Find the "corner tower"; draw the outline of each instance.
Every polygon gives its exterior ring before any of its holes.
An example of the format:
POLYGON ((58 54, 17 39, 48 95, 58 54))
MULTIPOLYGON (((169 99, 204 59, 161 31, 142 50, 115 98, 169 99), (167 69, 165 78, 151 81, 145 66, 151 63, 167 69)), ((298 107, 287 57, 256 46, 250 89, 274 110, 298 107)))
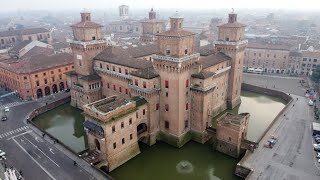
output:
POLYGON ((159 46, 159 53, 153 56, 153 66, 160 76, 160 84, 161 88, 160 97, 160 128, 162 136, 161 139, 174 146, 180 147, 187 142, 185 136, 190 129, 190 104, 191 100, 190 85, 190 79, 196 68, 194 68, 199 60, 200 54, 194 52, 195 46, 194 39, 195 41, 195 33, 185 31, 182 27, 184 18, 177 13, 172 17, 170 18, 171 26, 170 30, 157 35, 159 46))
POLYGON ((148 42, 155 41, 157 40, 156 35, 156 34, 161 33, 164 31, 164 21, 157 19, 156 18, 156 12, 155 12, 152 7, 149 13, 149 19, 142 21, 142 26, 143 30, 142 35, 140 38, 141 41, 144 42, 148 42))
POLYGON ((233 12, 229 14, 228 23, 218 26, 219 33, 218 34, 218 40, 214 42, 216 51, 224 53, 232 58, 231 63, 231 71, 229 77, 228 84, 227 101, 227 105, 229 109, 231 109, 240 104, 241 100, 240 97, 242 77, 242 73, 244 57, 244 52, 248 42, 245 38, 244 34, 245 30, 245 25, 237 22, 237 15, 233 12))
POLYGON ((83 105, 97 100, 101 98, 100 76, 96 75, 93 69, 93 58, 98 54, 104 50, 108 45, 107 41, 103 39, 102 29, 101 25, 91 21, 91 14, 87 12, 81 12, 81 21, 78 23, 71 26, 73 33, 73 39, 69 39, 68 41, 70 44, 73 53, 75 70, 69 73, 68 84, 70 85, 71 93, 71 105, 75 106, 81 109, 83 105))

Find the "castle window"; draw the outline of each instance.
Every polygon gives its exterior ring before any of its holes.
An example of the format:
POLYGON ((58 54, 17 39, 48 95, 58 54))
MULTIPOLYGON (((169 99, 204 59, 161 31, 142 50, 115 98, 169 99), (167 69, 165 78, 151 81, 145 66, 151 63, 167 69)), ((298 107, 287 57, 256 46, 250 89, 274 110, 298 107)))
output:
POLYGON ((165 80, 165 88, 169 88, 169 81, 167 80, 165 80))
POLYGON ((181 28, 182 24, 180 22, 179 24, 179 28, 181 28))
POLYGON ((60 73, 59 78, 61 81, 62 79, 62 75, 60 73))
POLYGON ((115 66, 113 66, 113 71, 115 71, 115 66))
POLYGON ((143 109, 143 115, 145 115, 145 109, 143 109))
POLYGON ((187 102, 186 105, 186 110, 188 110, 188 106, 189 107, 187 102))
POLYGON ((54 71, 51 71, 51 74, 54 74, 54 71))
POLYGON ((110 84, 108 82, 107 84, 107 88, 110 88, 110 84))
POLYGON ((52 77, 52 81, 55 82, 55 77, 52 77))
POLYGON ((100 68, 102 68, 102 63, 100 63, 100 68))
POLYGON ((125 94, 128 94, 128 89, 125 89, 125 94))
POLYGON ((4 44, 4 39, 1 39, 1 44, 4 44))
POLYGON ((132 134, 130 134, 130 140, 134 139, 133 138, 132 134))
POLYGON ((227 37, 224 39, 227 41, 229 41, 229 38, 227 37))
POLYGON ((123 137, 122 139, 122 144, 126 143, 125 142, 125 139, 123 137))
POLYGON ((28 36, 28 40, 31 41, 32 40, 31 36, 28 36))
MULTIPOLYGON (((81 60, 79 60, 79 66, 82 66, 81 60)), ((59 70, 59 72, 60 72, 60 71, 59 70)))
POLYGON ((113 143, 113 148, 116 149, 116 143, 113 143))
POLYGON ((86 18, 87 22, 89 19, 89 17, 87 15, 86 18))
POLYGON ((46 76, 46 73, 44 71, 43 76, 46 76))
POLYGON ((40 85, 38 80, 37 82, 36 80, 36 85, 39 86, 40 85))
POLYGON ((189 87, 189 80, 186 80, 186 87, 189 87))
POLYGON ((40 34, 40 39, 42 39, 42 34, 40 34))
POLYGON ((96 40, 96 37, 94 36, 92 36, 92 40, 96 40))
POLYGON ((121 122, 121 128, 124 128, 124 122, 121 122))
POLYGON ((173 24, 173 28, 176 28, 176 24, 174 22, 173 24))
POLYGON ((160 109, 159 108, 159 103, 157 103, 156 106, 156 110, 160 109))
POLYGON ((138 116, 138 112, 136 112, 136 118, 140 117, 138 116))
POLYGON ((115 131, 115 126, 112 126, 112 133, 115 133, 116 129, 115 131))
POLYGON ((129 121, 129 125, 133 124, 132 123, 132 118, 130 118, 129 121))
POLYGON ((27 76, 24 76, 24 80, 28 79, 27 78, 27 76))
POLYGON ((166 55, 170 55, 170 50, 166 50, 166 55))
POLYGON ((166 97, 168 97, 168 92, 166 92, 166 97))
POLYGON ((109 70, 109 65, 107 65, 107 70, 109 70))
POLYGON ((188 128, 188 120, 185 120, 185 128, 188 128))
POLYGON ((168 129, 169 129, 169 122, 167 121, 165 121, 165 128, 168 129))
POLYGON ((188 50, 186 48, 185 52, 186 56, 188 54, 188 50))
POLYGON ((169 111, 169 105, 167 104, 165 104, 165 110, 168 111, 169 111))
POLYGON ((128 75, 128 71, 129 70, 125 69, 125 74, 128 75))
POLYGON ((146 83, 147 82, 143 81, 143 88, 146 88, 146 83))
POLYGON ((45 80, 44 78, 44 83, 47 84, 48 83, 46 78, 45 80))
POLYGON ((50 38, 50 34, 47 34, 47 37, 50 38))
POLYGON ((229 141, 231 141, 231 137, 229 137, 229 141))
POLYGON ((119 87, 119 92, 122 93, 122 87, 119 87))
POLYGON ((138 81, 139 80, 135 79, 135 86, 138 86, 138 81))
POLYGON ((38 78, 38 75, 36 73, 35 78, 38 78))
POLYGON ((122 72, 120 67, 119 69, 119 73, 121 73, 122 72))
POLYGON ((61 69, 58 69, 58 72, 61 72, 61 69))
POLYGON ((116 85, 113 85, 113 90, 116 90, 116 85))

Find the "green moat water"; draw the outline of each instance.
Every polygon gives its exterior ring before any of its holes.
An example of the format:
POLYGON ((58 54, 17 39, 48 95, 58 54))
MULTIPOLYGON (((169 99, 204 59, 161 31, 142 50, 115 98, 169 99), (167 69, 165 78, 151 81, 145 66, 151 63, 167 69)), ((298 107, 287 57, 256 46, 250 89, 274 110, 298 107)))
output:
MULTIPOLYGON (((132 180, 137 179, 141 180, 158 179, 185 179, 214 180, 221 179, 225 180, 240 179, 232 174, 238 160, 213 151, 211 146, 206 144, 204 145, 194 142, 190 142, 179 149, 171 146, 162 142, 158 142, 152 147, 140 143, 141 153, 137 156, 110 173, 116 179, 128 179, 132 180)), ((80 111, 66 104, 41 115, 34 119, 35 123, 61 141, 72 149, 77 152, 84 150, 87 146, 82 124, 84 119, 80 111)), ((242 92, 241 101, 241 105, 233 110, 234 113, 249 112, 251 115, 249 123, 248 139, 253 140, 257 140, 274 118, 282 109, 286 104, 279 99, 259 94, 248 92, 242 92)))

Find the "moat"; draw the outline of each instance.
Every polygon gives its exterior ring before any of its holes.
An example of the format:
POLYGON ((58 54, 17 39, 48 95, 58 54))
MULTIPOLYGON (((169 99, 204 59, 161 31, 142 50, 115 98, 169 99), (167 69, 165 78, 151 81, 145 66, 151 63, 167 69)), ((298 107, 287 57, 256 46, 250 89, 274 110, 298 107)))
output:
MULTIPOLYGON (((232 173, 238 160, 214 151, 210 145, 203 145, 193 142, 188 143, 180 149, 175 148, 159 141, 155 146, 150 147, 141 143, 140 148, 142 153, 110 173, 116 179, 225 179, 239 179, 232 173)), ((34 122, 40 127, 57 138, 76 152, 80 152, 86 148, 84 131, 82 124, 85 118, 81 115, 81 111, 74 108, 67 104, 65 104, 49 112, 43 114, 34 119, 34 122)), ((253 141, 257 140, 274 118, 285 106, 285 102, 277 98, 249 92, 242 92, 241 101, 241 105, 233 110, 234 113, 249 112, 251 115, 249 123, 248 135, 248 139, 253 141)))

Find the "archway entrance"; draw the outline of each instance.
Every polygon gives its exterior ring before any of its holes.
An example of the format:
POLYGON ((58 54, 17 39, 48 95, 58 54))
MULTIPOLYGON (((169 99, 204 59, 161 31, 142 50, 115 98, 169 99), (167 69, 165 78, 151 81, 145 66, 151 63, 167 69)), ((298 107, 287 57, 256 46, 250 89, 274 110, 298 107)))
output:
POLYGON ((97 152, 98 151, 102 150, 100 148, 100 144, 98 140, 96 138, 94 141, 96 148, 97 152))
POLYGON ((38 89, 37 92, 37 98, 42 98, 43 96, 43 94, 42 89, 38 89))
POLYGON ((59 85, 60 91, 62 91, 66 88, 64 88, 64 83, 62 82, 61 81, 59 85))
POLYGON ((138 136, 143 133, 147 131, 147 125, 144 123, 142 123, 138 125, 137 128, 137 134, 138 136))
POLYGON ((52 88, 53 93, 57 93, 58 91, 57 85, 55 83, 54 85, 53 83, 52 88))
POLYGON ((45 94, 46 96, 50 95, 50 89, 47 85, 47 87, 45 87, 45 94))

